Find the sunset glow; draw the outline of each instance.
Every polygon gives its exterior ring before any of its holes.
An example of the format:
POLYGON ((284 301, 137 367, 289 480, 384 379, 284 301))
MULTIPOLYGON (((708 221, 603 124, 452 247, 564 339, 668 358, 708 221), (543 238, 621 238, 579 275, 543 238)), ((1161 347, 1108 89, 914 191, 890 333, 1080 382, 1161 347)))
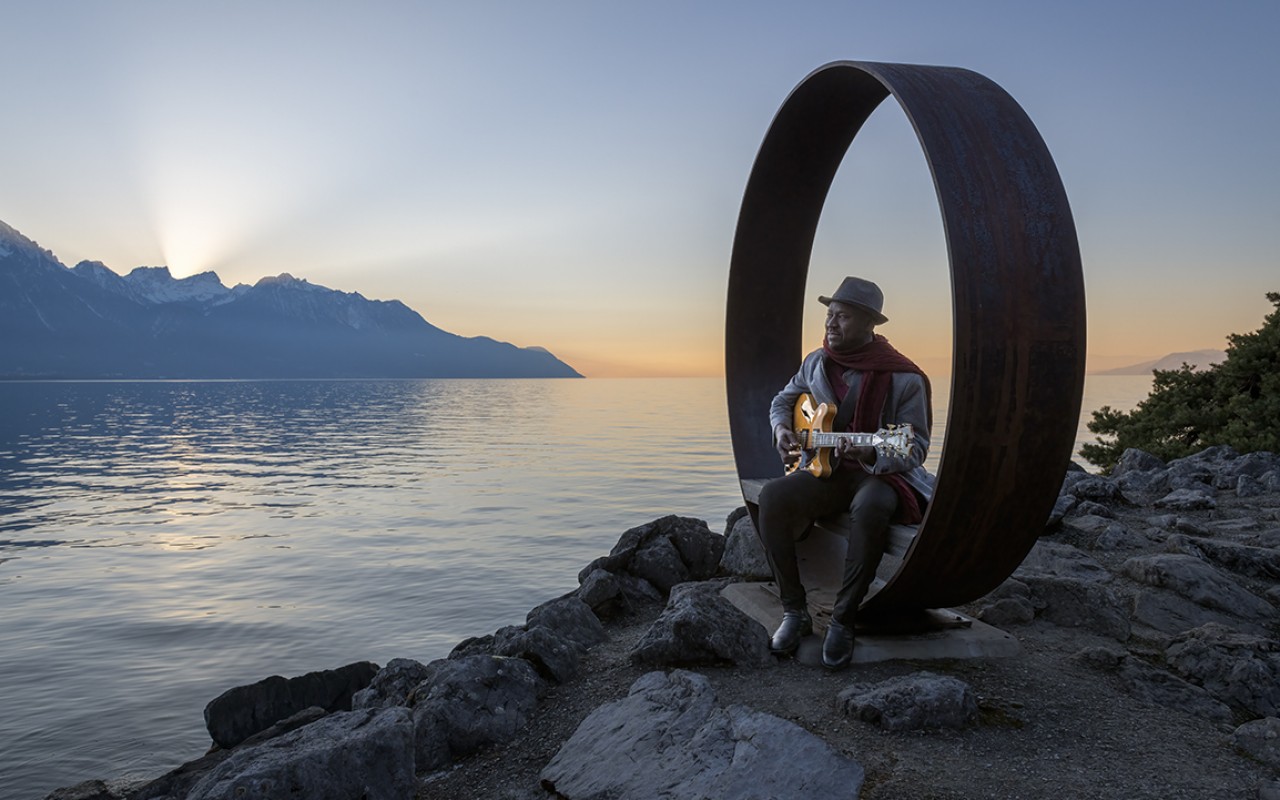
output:
MULTIPOLYGON (((815 67, 840 59, 955 65, 979 71, 1009 90, 1035 122, 1056 160, 1076 218, 1088 291, 1089 369, 1131 364, 1173 352, 1224 347, 1227 334, 1256 328, 1277 285, 1280 105, 1267 101, 1280 74, 1280 6, 1246 1, 1216 5, 1088 2, 1042 8, 1010 3, 817 4, 802 12, 772 3, 604 5, 479 3, 457 8, 387 1, 349 8, 324 4, 27 4, 5 10, 9 44, 0 54, 10 105, 24 121, 0 131, 0 218, 71 264, 92 258, 123 274, 138 266, 168 265, 176 278, 214 269, 227 286, 285 272, 373 299, 400 299, 446 331, 545 347, 590 376, 720 375, 729 255, 743 187, 767 125, 790 90, 815 67)), ((908 121, 890 99, 867 122, 837 176, 817 235, 810 272, 806 344, 821 340, 817 299, 850 273, 870 277, 885 287, 890 339, 918 360, 947 364, 950 356, 950 290, 944 237, 930 176, 908 121)))

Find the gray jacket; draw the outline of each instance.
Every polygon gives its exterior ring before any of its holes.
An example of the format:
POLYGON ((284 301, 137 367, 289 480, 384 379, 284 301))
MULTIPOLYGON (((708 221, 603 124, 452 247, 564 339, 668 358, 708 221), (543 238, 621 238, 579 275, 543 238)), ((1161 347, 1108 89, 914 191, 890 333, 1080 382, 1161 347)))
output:
MULTIPOLYGON (((923 467, 930 443, 930 419, 924 379, 914 373, 898 372, 893 374, 891 387, 882 412, 880 424, 909 424, 913 426, 914 440, 908 456, 888 456, 878 453, 874 464, 863 466, 871 474, 901 473, 908 483, 928 501, 932 496, 934 478, 923 467)), ((820 349, 808 354, 798 372, 775 397, 770 406, 770 426, 772 431, 781 423, 792 429, 795 403, 800 394, 807 393, 818 403, 838 404, 835 393, 826 375, 824 352, 820 349)), ((847 369, 843 376, 855 398, 861 386, 862 372, 847 369)))

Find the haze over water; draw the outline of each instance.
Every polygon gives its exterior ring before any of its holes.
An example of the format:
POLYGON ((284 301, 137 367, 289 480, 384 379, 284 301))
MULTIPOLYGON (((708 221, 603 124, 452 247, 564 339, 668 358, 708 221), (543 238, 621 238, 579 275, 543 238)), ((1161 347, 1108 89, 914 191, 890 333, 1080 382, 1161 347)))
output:
MULTIPOLYGON (((290 676, 360 660, 439 659, 462 639, 523 621, 528 608, 575 588, 578 569, 611 548, 623 531, 669 513, 704 518, 715 531, 739 504, 721 379, 0 383, 0 643, 0 690, 8 709, 0 718, 0 778, 4 797, 39 797, 55 787, 126 774, 150 778, 203 753, 209 743, 200 712, 225 689, 276 674, 290 676)), ((1150 377, 1089 377, 1083 407, 1132 407, 1150 390, 1150 377)), ((935 376, 934 469, 946 415, 946 376, 935 376)))

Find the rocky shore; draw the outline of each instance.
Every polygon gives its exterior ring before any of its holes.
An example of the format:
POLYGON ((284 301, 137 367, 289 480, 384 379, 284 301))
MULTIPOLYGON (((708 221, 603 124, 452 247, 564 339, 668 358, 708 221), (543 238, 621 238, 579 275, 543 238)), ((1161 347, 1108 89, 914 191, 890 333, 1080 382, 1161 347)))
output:
POLYGON ((365 662, 289 679, 274 676, 211 700, 204 714, 214 746, 208 753, 155 780, 129 785, 96 780, 54 791, 48 800, 212 800, 216 798, 396 799, 501 798, 520 800, 611 798, 1243 798, 1280 798, 1280 455, 1215 448, 1167 464, 1142 451, 1128 450, 1111 477, 1070 471, 1041 539, 1015 574, 988 596, 960 610, 1015 635, 1023 652, 1011 658, 877 663, 834 674, 769 654, 766 630, 720 597, 725 583, 767 576, 749 516, 736 510, 721 537, 699 520, 670 516, 627 531, 611 552, 582 568, 577 590, 532 609, 525 623, 461 642, 447 658, 426 664, 399 658, 381 667, 365 662))

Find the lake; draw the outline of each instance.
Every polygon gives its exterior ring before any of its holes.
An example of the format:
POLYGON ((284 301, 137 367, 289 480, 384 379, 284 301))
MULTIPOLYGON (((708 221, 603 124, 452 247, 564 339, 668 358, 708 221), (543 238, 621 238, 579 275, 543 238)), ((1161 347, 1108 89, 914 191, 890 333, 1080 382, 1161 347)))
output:
MULTIPOLYGON (((88 778, 153 777, 206 751, 202 707, 225 689, 276 674, 291 676, 359 661, 442 658, 461 639, 522 622, 528 608, 575 588, 578 569, 610 549, 625 530, 670 513, 705 519, 716 532, 740 501, 730 448, 723 382, 717 379, 115 382, 0 382, 0 697, 0 797, 33 798, 88 778)), ((1092 376, 1086 381, 1085 413, 1104 404, 1130 409, 1150 390, 1150 376, 1092 376)), ((935 446, 944 434, 947 381, 935 378, 935 446)))

